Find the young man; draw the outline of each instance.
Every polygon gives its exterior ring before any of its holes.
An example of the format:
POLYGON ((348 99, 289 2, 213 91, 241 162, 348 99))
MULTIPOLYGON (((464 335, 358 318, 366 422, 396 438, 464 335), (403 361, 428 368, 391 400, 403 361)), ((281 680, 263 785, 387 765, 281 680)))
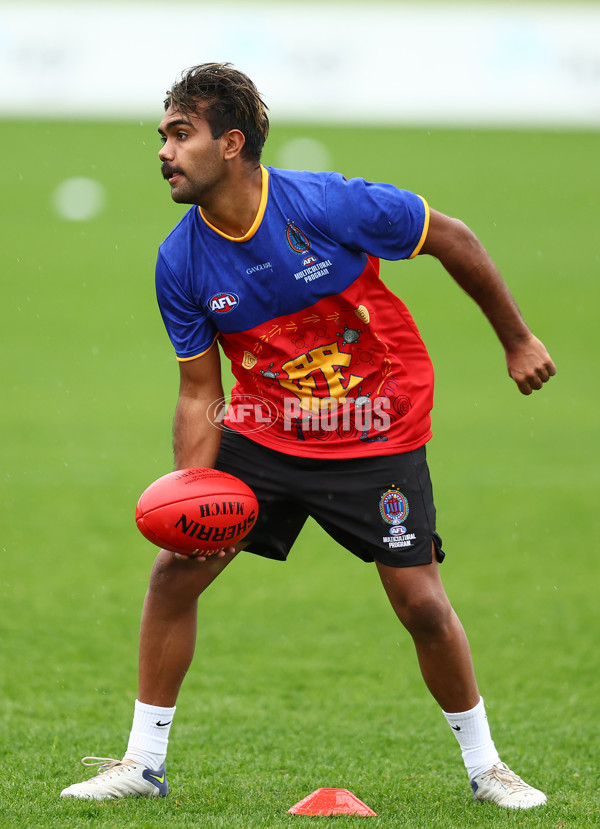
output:
POLYGON ((161 550, 153 568, 142 615, 139 686, 129 744, 123 760, 84 758, 101 766, 98 776, 63 790, 62 796, 89 798, 165 795, 168 791, 164 762, 178 691, 194 655, 197 598, 242 549, 284 561, 308 514, 314 517, 334 539, 363 560, 374 562, 396 614, 413 637, 423 677, 459 742, 475 798, 513 809, 543 805, 546 795, 525 783, 501 761, 493 743, 474 674, 467 637, 447 598, 439 574, 442 553, 424 447, 430 436, 433 378, 429 358, 408 309, 378 279, 378 259, 410 259, 417 255, 433 255, 485 313, 505 350, 509 374, 524 395, 540 388, 556 370, 543 344, 531 334, 496 267, 473 233, 461 222, 430 209, 422 197, 387 184, 375 184, 330 173, 303 173, 263 168, 259 157, 269 129, 265 108, 252 81, 228 64, 206 64, 189 69, 168 94, 159 131, 163 143, 159 156, 175 202, 194 205, 160 247, 156 278, 159 306, 179 361, 181 381, 174 427, 175 467, 219 467, 246 481, 259 497, 260 518, 242 545, 188 560, 161 550), (223 398, 217 338, 237 378, 223 430, 213 424, 215 408, 223 398))

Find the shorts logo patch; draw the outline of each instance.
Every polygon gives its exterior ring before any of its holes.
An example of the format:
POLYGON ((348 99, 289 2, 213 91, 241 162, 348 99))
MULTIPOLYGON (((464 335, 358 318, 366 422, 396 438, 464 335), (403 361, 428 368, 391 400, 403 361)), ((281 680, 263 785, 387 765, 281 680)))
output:
POLYGON ((207 302, 210 311, 221 314, 226 313, 236 308, 239 303, 239 297, 233 293, 224 292, 213 295, 207 302))
POLYGON ((381 517, 390 526, 385 530, 390 534, 382 536, 382 540, 390 550, 398 550, 406 548, 412 548, 416 543, 416 534, 408 531, 406 526, 402 523, 407 517, 409 513, 409 505, 406 496, 395 488, 391 488, 384 492, 380 499, 379 506, 381 517))
MULTIPOLYGON (((393 489, 388 489, 381 497, 379 507, 381 516, 386 523, 396 526, 402 523, 409 513, 409 506, 406 498, 400 491, 393 489)), ((401 534, 398 529, 397 534, 401 534)))

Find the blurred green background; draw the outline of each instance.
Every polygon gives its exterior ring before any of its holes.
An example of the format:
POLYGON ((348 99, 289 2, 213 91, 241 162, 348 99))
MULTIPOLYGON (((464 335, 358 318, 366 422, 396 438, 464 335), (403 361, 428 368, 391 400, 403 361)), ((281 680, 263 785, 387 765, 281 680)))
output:
POLYGON ((159 172, 156 123, 2 121, 7 152, 1 169, 2 407, 0 626, 4 791, 0 792, 0 825, 139 826, 285 826, 299 823, 284 811, 318 786, 347 786, 379 813, 379 826, 587 826, 598 821, 598 521, 598 326, 595 320, 600 299, 598 238, 600 138, 598 132, 372 128, 274 124, 263 161, 276 166, 288 158, 322 160, 346 175, 388 181, 420 193, 437 209, 463 219, 478 234, 501 268, 528 322, 555 358, 559 374, 539 393, 524 399, 506 375, 503 353, 485 319, 437 263, 426 258, 383 266, 383 277, 411 308, 436 365, 437 391, 429 458, 447 561, 442 568, 447 590, 469 633, 480 680, 500 754, 526 778, 549 791, 550 805, 543 813, 511 815, 473 805, 456 745, 421 682, 411 644, 389 609, 373 568, 356 561, 310 524, 285 565, 241 556, 203 600, 198 655, 183 689, 169 757, 173 796, 160 803, 82 804, 58 801, 59 789, 84 776, 77 764, 83 754, 122 756, 136 689, 137 627, 153 549, 138 533, 133 518, 136 499, 147 484, 171 469, 171 425, 178 384, 177 366, 156 307, 152 274, 158 245, 184 211, 173 204, 159 172), (95 216, 71 221, 56 211, 60 184, 81 176, 100 185, 82 197, 82 212, 98 197, 95 216))

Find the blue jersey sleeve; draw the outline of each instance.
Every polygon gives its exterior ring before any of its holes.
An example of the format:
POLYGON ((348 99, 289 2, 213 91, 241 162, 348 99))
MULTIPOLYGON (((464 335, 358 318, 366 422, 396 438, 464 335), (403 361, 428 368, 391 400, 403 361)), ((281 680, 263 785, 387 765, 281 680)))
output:
POLYGON ((207 316, 200 303, 193 298, 170 268, 162 253, 159 253, 156 268, 156 290, 158 303, 164 324, 179 360, 185 360, 200 356, 211 347, 218 333, 216 327, 207 316))
POLYGON ((349 248, 360 250, 379 258, 390 260, 408 259, 417 255, 426 237, 429 220, 429 209, 426 201, 418 195, 385 183, 370 183, 361 178, 347 180, 339 174, 333 172, 328 179, 326 189, 326 206, 327 218, 332 238, 349 248))

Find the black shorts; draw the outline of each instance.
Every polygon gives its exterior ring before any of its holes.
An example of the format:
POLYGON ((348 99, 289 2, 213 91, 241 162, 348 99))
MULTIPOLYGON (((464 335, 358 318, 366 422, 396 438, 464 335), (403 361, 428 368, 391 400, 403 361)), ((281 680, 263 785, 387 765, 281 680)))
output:
POLYGON ((444 558, 440 538, 435 530, 435 509, 425 447, 398 455, 340 459, 301 458, 267 448, 234 431, 224 429, 220 451, 215 466, 240 478, 252 488, 259 502, 259 517, 247 539, 245 550, 268 558, 285 560, 307 517, 311 515, 330 536, 363 561, 375 561, 398 567, 428 564, 432 562, 432 542, 439 562, 444 558))

